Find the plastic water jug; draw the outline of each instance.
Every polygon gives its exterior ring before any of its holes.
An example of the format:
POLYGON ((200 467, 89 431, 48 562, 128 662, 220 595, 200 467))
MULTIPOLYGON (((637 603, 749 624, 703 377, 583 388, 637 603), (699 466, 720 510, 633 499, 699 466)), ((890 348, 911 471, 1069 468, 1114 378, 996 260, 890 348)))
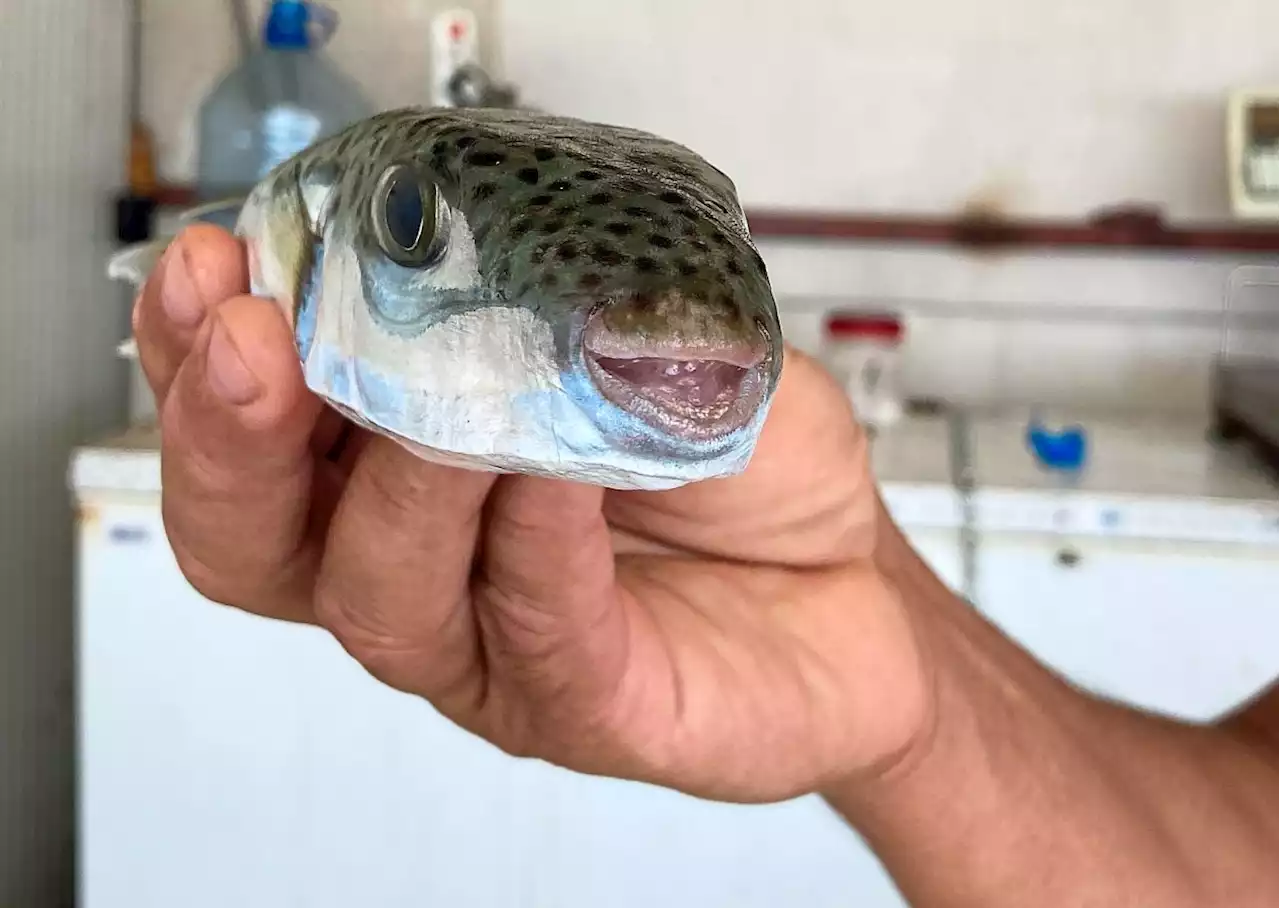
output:
POLYGON ((311 144, 376 111, 357 84, 331 62, 322 50, 338 26, 334 12, 318 4, 296 0, 277 0, 270 5, 265 21, 263 41, 223 78, 201 106, 198 119, 197 194, 206 202, 243 194, 276 165, 311 144))

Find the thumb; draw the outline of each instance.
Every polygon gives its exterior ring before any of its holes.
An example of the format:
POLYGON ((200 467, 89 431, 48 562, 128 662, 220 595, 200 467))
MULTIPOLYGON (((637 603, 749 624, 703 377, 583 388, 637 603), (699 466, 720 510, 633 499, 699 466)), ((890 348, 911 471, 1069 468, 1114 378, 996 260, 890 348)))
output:
POLYGON ((307 543, 313 465, 309 441, 321 404, 305 387, 288 323, 275 304, 251 297, 236 297, 218 306, 210 315, 177 374, 161 414, 163 511, 167 533, 187 579, 208 598, 276 617, 310 620, 310 590, 318 546, 307 543))

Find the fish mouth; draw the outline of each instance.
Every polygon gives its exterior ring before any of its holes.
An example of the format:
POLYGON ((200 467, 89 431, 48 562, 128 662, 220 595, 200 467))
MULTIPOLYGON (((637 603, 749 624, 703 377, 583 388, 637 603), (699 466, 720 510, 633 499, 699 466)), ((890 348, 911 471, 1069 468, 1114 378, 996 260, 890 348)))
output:
POLYGON ((682 441, 706 443, 728 436, 751 423, 764 396, 768 346, 762 333, 751 339, 655 339, 629 335, 609 329, 597 311, 589 320, 583 333, 582 346, 588 373, 604 399, 653 428, 682 441))

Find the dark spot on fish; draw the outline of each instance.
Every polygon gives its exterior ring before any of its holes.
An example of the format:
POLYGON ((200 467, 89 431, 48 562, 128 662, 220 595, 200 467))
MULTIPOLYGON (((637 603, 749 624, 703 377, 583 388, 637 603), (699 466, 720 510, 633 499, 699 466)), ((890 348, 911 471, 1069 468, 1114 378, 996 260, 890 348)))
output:
POLYGON ((597 263, 605 265, 620 265, 625 259, 623 255, 616 250, 603 243, 597 243, 592 248, 590 254, 591 258, 597 263))
POLYGON ((529 199, 528 204, 531 207, 542 207, 550 204, 553 200, 552 196, 545 194, 540 194, 529 199))
POLYGON ((564 228, 565 224, 563 220, 557 220, 559 219, 549 221, 542 225, 541 232, 546 235, 550 235, 558 232, 564 228))
POLYGON ((549 184, 547 188, 555 192, 562 192, 570 190, 573 187, 569 180, 560 179, 549 184))
POLYGON ((573 262, 579 255, 579 251, 576 245, 571 242, 567 242, 560 245, 557 250, 557 258, 563 262, 573 262))
POLYGON ((613 198, 611 194, 606 192, 598 192, 588 197, 586 201, 588 205, 606 205, 612 202, 613 198))
POLYGON ((670 204, 676 205, 681 204, 684 200, 682 196, 676 192, 668 190, 661 193, 658 197, 660 201, 670 204))
POLYGON ((594 273, 586 273, 581 276, 578 283, 580 288, 588 290, 598 288, 603 282, 601 275, 594 273))
POLYGON ((598 172, 590 170, 584 170, 578 172, 575 176, 579 179, 589 181, 594 181, 599 180, 601 176, 598 172))
POLYGON ((734 298, 729 291, 722 291, 716 298, 717 304, 726 310, 731 313, 736 313, 736 308, 734 298))
POLYGON ((595 220, 588 217, 583 217, 577 222, 577 226, 584 229, 593 229, 596 225, 595 220))
POLYGON ((644 273, 657 273, 660 269, 660 264, 654 259, 647 256, 641 256, 636 259, 634 264, 637 270, 644 273))
POLYGON ((698 270, 696 266, 684 259, 678 259, 675 263, 675 267, 682 276, 687 277, 691 277, 695 275, 698 270))
POLYGON ((475 166, 486 167, 496 166, 505 162, 506 158, 504 154, 494 151, 471 151, 466 155, 464 159, 467 163, 475 166))
POLYGON ((566 217, 574 213, 578 210, 578 206, 572 202, 560 205, 553 209, 552 214, 562 217, 566 217))
POLYGON ((711 238, 717 245, 724 246, 729 245, 729 240, 721 231, 717 230, 711 233, 711 238))
POLYGON ((536 185, 539 178, 539 173, 537 169, 532 167, 518 169, 516 176, 523 182, 530 185, 536 185))
POLYGON ((532 228, 532 221, 526 217, 522 217, 513 224, 511 230, 511 236, 518 238, 522 237, 528 233, 532 228))
POLYGON ((463 135, 456 139, 455 146, 459 149, 466 149, 474 145, 477 141, 476 137, 469 135, 463 135))
POLYGON ((630 235, 633 231, 633 227, 629 224, 622 222, 612 222, 605 225, 604 229, 610 233, 620 237, 630 235))
POLYGON ((539 286, 545 290, 553 289, 557 285, 558 280, 555 274, 551 272, 546 272, 541 277, 539 281, 539 286))
POLYGON ((623 209, 625 214, 632 217, 642 219, 647 219, 651 216, 651 212, 647 209, 639 206, 628 206, 623 209))
POLYGON ((657 248, 668 249, 674 247, 674 242, 670 237, 660 234, 651 234, 648 239, 649 244, 657 248))
POLYGON ((534 156, 537 161, 542 162, 547 162, 552 160, 557 156, 554 150, 544 147, 538 147, 534 149, 534 156))
POLYGON ((735 276, 741 276, 743 273, 741 266, 737 260, 731 258, 726 263, 726 267, 729 273, 735 276))
POLYGON ((484 200, 492 197, 497 191, 497 186, 491 182, 484 182, 477 185, 473 191, 473 197, 478 201, 484 200))
POLYGON ((433 156, 438 157, 445 155, 448 151, 447 143, 443 140, 437 140, 431 147, 431 152, 433 156))

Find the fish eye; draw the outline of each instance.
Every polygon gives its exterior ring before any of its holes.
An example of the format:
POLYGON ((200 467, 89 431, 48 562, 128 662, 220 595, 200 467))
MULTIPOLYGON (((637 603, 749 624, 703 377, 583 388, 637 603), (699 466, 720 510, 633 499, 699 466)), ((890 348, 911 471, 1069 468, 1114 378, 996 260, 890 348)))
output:
POLYGON ((373 194, 371 215, 375 236, 383 252, 395 263, 408 268, 423 268, 435 262, 443 251, 446 232, 442 229, 438 189, 413 166, 398 164, 389 168, 380 179, 373 194))

